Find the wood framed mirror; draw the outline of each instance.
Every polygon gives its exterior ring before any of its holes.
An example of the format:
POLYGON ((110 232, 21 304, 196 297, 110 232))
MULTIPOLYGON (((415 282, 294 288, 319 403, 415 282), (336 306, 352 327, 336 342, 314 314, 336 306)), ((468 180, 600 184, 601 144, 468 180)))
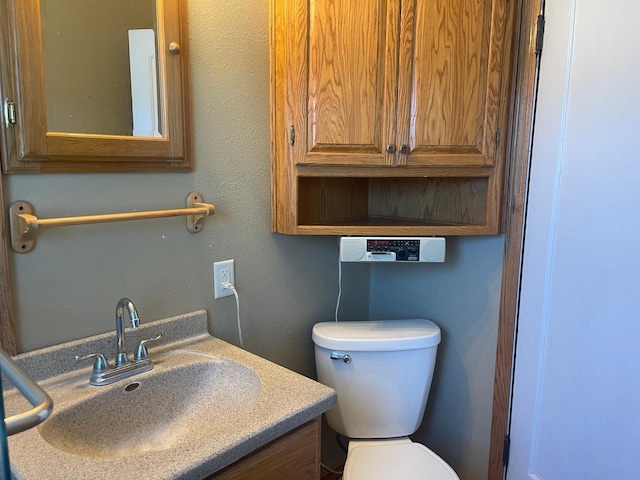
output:
POLYGON ((8 0, 0 5, 0 45, 1 61, 0 90, 2 105, 3 173, 150 172, 191 170, 188 43, 186 0, 123 0, 104 2, 57 0, 8 0))

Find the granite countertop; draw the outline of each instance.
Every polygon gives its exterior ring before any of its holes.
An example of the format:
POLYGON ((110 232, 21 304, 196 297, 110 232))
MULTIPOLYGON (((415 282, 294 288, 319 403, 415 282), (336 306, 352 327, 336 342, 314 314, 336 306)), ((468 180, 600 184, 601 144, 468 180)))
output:
MULTIPOLYGON (((54 404, 53 414, 39 426, 9 437, 9 450, 12 472, 16 479, 34 480, 57 479, 71 480, 133 478, 195 480, 205 478, 291 430, 316 417, 336 404, 336 394, 332 389, 214 337, 207 332, 207 312, 203 310, 144 324, 137 329, 127 331, 127 351, 132 352, 139 341, 162 333, 161 340, 148 344, 151 359, 158 362, 153 370, 107 386, 89 386, 90 362, 77 362, 73 356, 101 352, 110 358, 115 348, 115 333, 108 333, 19 355, 15 359, 19 366, 52 397, 54 404), (251 370, 252 386, 234 385, 235 379, 224 379, 232 395, 238 395, 238 404, 247 396, 253 396, 238 418, 217 425, 210 421, 195 421, 185 441, 175 443, 165 449, 156 449, 127 456, 103 456, 69 453, 48 443, 39 432, 49 422, 55 421, 56 414, 85 399, 96 401, 96 397, 109 388, 122 388, 132 382, 143 382, 179 358, 182 363, 197 362, 201 356, 209 361, 232 363, 251 370)), ((4 391, 5 412, 7 416, 23 412, 31 407, 18 392, 8 384, 4 391)), ((102 435, 110 439, 112 425, 90 425, 92 438, 102 435)), ((114 415, 126 412, 126 405, 100 405, 101 408, 112 409, 114 415)), ((200 388, 200 395, 207 395, 208 390, 200 388)), ((212 391, 211 403, 217 402, 212 391)))

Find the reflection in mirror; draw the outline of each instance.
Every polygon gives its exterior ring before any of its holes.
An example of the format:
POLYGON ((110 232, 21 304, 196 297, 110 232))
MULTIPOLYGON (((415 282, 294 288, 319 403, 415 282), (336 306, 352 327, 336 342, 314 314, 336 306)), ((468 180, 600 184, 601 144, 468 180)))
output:
POLYGON ((40 0, 47 123, 50 132, 156 137, 161 137, 158 110, 159 105, 156 59, 156 0, 40 0))
POLYGON ((133 135, 141 137, 160 137, 159 124, 157 74, 155 33, 153 29, 136 29, 129 31, 129 49, 131 92, 133 123, 133 135))

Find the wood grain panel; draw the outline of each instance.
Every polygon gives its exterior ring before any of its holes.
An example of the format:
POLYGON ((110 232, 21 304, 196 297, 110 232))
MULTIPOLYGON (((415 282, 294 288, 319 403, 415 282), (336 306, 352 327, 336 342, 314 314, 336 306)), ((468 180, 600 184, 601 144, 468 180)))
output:
POLYGON ((495 369, 488 480, 503 480, 505 473, 503 462, 504 438, 509 429, 508 423, 511 395, 514 343, 519 295, 521 264, 524 236, 526 200, 531 141, 533 130, 538 59, 535 52, 537 15, 541 10, 542 0, 524 0, 521 7, 521 15, 516 26, 516 42, 514 59, 515 81, 509 150, 509 159, 505 184, 504 213, 505 251, 504 255, 495 369))
POLYGON ((458 178, 454 177, 433 178, 393 177, 300 177, 298 188, 306 194, 298 199, 298 218, 300 226, 321 225, 334 227, 355 225, 366 226, 410 226, 416 230, 426 226, 446 225, 453 226, 485 226, 487 210, 486 202, 489 178, 485 177, 458 178))
POLYGON ((491 175, 494 169, 486 167, 480 168, 468 166, 453 169, 445 166, 431 167, 416 167, 408 166, 401 168, 389 168, 385 166, 370 167, 364 168, 345 168, 341 165, 302 165, 297 168, 298 176, 311 177, 311 176, 320 177, 395 177, 425 177, 486 177, 491 175))
POLYGON ((177 159, 184 159, 183 163, 190 165, 192 142, 190 133, 191 115, 190 75, 189 60, 188 7, 188 0, 156 0, 156 7, 162 16, 157 26, 158 44, 159 88, 162 126, 165 138, 169 144, 169 152, 166 157, 177 159), (170 54, 169 46, 172 41, 180 44, 180 54, 170 54))
POLYGON ((333 223, 339 221, 348 221, 367 216, 368 190, 368 178, 332 178, 300 177, 298 189, 306 193, 298 198, 298 222, 302 225, 333 223))
MULTIPOLYGON (((74 134, 60 133, 48 133, 46 137, 47 145, 47 154, 54 162, 56 157, 68 157, 75 156, 77 161, 85 161, 87 157, 111 157, 115 162, 120 157, 171 157, 171 142, 164 138, 146 138, 123 136, 74 134)), ((180 158, 180 152, 178 152, 178 158, 180 158)))
POLYGON ((295 8, 298 16, 295 28, 288 24, 289 34, 299 41, 288 68, 296 71, 287 88, 295 113, 292 118, 297 140, 307 146, 303 151, 296 150, 295 163, 331 163, 342 161, 355 165, 377 165, 393 163, 394 154, 385 151, 387 144, 395 142, 396 121, 397 41, 400 0, 362 0, 354 3, 336 0, 299 0, 295 8))
POLYGON ((388 222, 382 222, 375 218, 364 218, 362 222, 354 221, 347 224, 305 225, 299 225, 295 233, 303 235, 357 235, 386 236, 390 235, 399 236, 429 236, 486 235, 495 233, 483 225, 454 225, 432 224, 425 222, 408 222, 403 219, 393 219, 387 218, 388 222), (370 220, 376 223, 371 225, 370 220))
MULTIPOLYGON (((9 238, 7 226, 7 216, 3 214, 0 220, 0 347, 10 355, 17 355, 16 331, 14 322, 13 301, 11 291, 11 278, 9 264, 9 238)), ((3 124, 0 128, 0 160, 3 164, 8 157, 16 154, 16 139, 14 130, 5 128, 3 124)), ((15 93, 11 86, 12 67, 8 66, 0 70, 0 102, 7 98, 15 98, 15 93)), ((7 23, 0 21, 0 58, 6 59, 10 58, 9 39, 10 34, 7 23)), ((0 211, 6 212, 5 207, 3 189, 4 183, 0 172, 0 211)), ((0 2, 0 19, 9 17, 9 12, 7 2, 0 2)))
POLYGON ((455 146, 476 145, 476 124, 483 119, 482 105, 478 101, 487 66, 481 64, 482 51, 486 46, 485 36, 490 32, 485 27, 483 1, 435 0, 415 3, 416 13, 413 58, 412 138, 412 145, 455 146))
POLYGON ((270 84, 269 88, 270 100, 270 146, 271 168, 270 172, 271 188, 271 231, 283 231, 288 228, 284 219, 288 210, 286 190, 286 141, 286 129, 284 125, 285 99, 285 51, 282 47, 285 43, 283 26, 285 21, 284 2, 270 2, 269 21, 270 28, 269 32, 270 54, 270 84))
POLYGON ((371 179, 369 191, 369 215, 375 217, 386 217, 426 221, 434 224, 479 225, 485 225, 487 188, 488 178, 403 178, 371 179))
MULTIPOLYGON (((14 355, 18 354, 13 311, 13 303, 11 287, 8 249, 10 239, 9 238, 6 221, 4 214, 0 220, 0 346, 7 354, 14 355)), ((2 175, 0 172, 0 209, 5 212, 2 179, 2 175)), ((2 156, 2 150, 0 147, 0 156, 2 156)), ((2 143, 2 139, 0 139, 0 144, 2 143)))
MULTIPOLYGON (((0 221, 0 347, 6 352, 11 355, 17 355, 17 345, 13 313, 13 301, 11 291, 10 275, 8 250, 9 240, 7 233, 6 217, 3 215, 0 221)), ((0 207, 4 213, 4 199, 2 191, 2 174, 0 174, 0 207)))
POLYGON ((20 4, 15 0, 9 2, 9 19, 15 21, 16 28, 12 32, 13 53, 17 67, 19 78, 18 96, 15 100, 18 111, 16 130, 21 133, 19 144, 19 152, 21 156, 42 156, 46 151, 45 135, 47 130, 46 117, 44 75, 41 61, 42 56, 39 0, 25 0, 20 4))
POLYGON ((364 0, 356 2, 333 0, 272 0, 272 64, 272 193, 272 229, 280 233, 322 235, 482 235, 499 233, 505 148, 494 139, 499 125, 507 138, 506 126, 510 85, 509 58, 503 43, 511 41, 509 12, 514 4, 498 0, 364 0), (407 150, 413 130, 421 132, 425 139, 407 150), (372 179, 390 178, 376 183, 372 179))
POLYGON ((367 145, 380 147, 380 110, 382 94, 382 80, 381 69, 377 68, 384 47, 384 25, 381 25, 380 4, 376 1, 361 1, 353 5, 336 0, 311 1, 309 29, 309 110, 310 149, 322 144, 337 145, 367 145))
POLYGON ((209 480, 320 480, 320 416, 295 430, 274 441, 266 446, 233 464, 222 471, 206 479, 209 480))
POLYGON ((403 5, 403 20, 401 33, 398 105, 398 144, 409 146, 409 154, 398 158, 399 165, 495 165, 499 164, 496 137, 501 96, 508 83, 502 81, 509 73, 505 60, 503 47, 506 40, 507 8, 503 0, 482 0, 473 2, 462 0, 436 0, 427 2, 404 0, 403 5))

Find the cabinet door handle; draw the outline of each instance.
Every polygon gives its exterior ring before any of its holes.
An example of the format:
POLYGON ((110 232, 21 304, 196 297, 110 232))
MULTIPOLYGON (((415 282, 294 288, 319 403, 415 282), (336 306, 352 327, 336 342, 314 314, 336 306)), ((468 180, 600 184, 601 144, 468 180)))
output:
POLYGON ((402 154, 407 154, 409 153, 409 149, 408 145, 402 145, 400 148, 399 152, 402 154))
POLYGON ((394 153, 396 150, 396 146, 393 144, 388 144, 386 148, 386 151, 389 153, 394 153))

